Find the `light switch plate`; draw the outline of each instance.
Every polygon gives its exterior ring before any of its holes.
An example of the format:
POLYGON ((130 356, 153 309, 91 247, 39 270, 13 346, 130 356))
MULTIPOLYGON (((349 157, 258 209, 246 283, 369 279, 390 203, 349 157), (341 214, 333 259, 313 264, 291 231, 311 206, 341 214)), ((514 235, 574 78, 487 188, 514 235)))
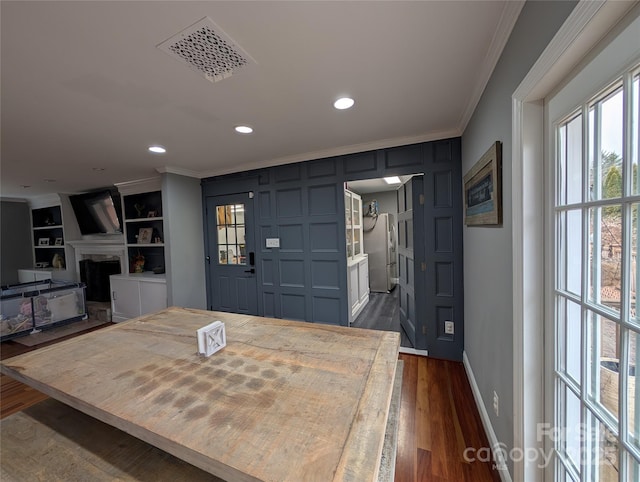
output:
POLYGON ((266 238, 266 247, 269 248, 279 248, 280 246, 280 239, 278 238, 266 238))
POLYGON ((198 350, 201 355, 208 357, 226 346, 226 338, 225 325, 220 321, 216 321, 197 330, 197 334, 198 350))

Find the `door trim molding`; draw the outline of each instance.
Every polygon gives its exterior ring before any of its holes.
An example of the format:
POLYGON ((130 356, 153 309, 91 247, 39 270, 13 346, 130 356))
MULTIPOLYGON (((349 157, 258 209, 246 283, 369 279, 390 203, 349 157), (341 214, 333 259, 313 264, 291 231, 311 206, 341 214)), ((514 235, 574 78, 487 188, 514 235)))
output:
MULTIPOLYGON (((544 365, 540 363, 544 358, 543 320, 544 306, 544 249, 545 234, 543 221, 538 221, 540 207, 544 202, 544 171, 548 161, 544 153, 544 117, 543 100, 571 73, 590 50, 597 45, 608 32, 637 2, 624 2, 612 0, 597 2, 582 0, 576 6, 552 40, 512 95, 512 203, 513 319, 514 327, 513 350, 514 356, 513 387, 514 447, 541 447, 541 442, 537 440, 536 423, 544 418, 544 365)), ((524 461, 514 461, 514 480, 543 481, 546 474, 534 464, 526 465, 524 461)))

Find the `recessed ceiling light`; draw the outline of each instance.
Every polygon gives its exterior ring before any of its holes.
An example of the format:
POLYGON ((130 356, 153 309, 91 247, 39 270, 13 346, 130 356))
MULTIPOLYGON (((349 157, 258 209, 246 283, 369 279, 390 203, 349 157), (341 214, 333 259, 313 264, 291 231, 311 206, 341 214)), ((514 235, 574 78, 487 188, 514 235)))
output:
POLYGON ((30 188, 32 186, 28 185, 22 185, 20 186, 24 189, 30 188))
POLYGON ((43 180, 47 183, 52 183, 56 182, 56 179, 45 179, 43 180))
POLYGON ((97 172, 101 172, 105 170, 105 168, 98 167, 94 167, 93 169, 92 167, 92 170, 97 172))
POLYGON ((166 150, 163 146, 157 145, 152 145, 154 146, 149 146, 148 150, 153 153, 162 154, 166 152, 166 150))
POLYGON ((384 180, 387 184, 400 184, 401 182, 400 178, 397 176, 393 176, 389 177, 385 177, 384 180))
POLYGON ((235 131, 242 134, 250 134, 253 132, 253 128, 249 126, 243 125, 239 125, 235 127, 235 131))
POLYGON ((353 106, 355 101, 351 98, 345 97, 341 98, 340 98, 334 102, 333 106, 337 109, 342 110, 347 109, 353 106))

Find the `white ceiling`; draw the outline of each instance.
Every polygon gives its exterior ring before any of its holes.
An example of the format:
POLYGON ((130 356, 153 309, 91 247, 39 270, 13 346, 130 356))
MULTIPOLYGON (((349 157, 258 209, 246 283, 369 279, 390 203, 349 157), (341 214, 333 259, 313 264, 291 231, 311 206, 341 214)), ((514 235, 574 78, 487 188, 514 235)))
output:
POLYGON ((158 169, 201 177, 314 158, 460 135, 473 111, 522 6, 521 2, 476 0, 470 1, 284 2, 93 1, 71 2, 1 1, 1 196, 24 198, 52 192, 76 192, 156 175, 158 169), (204 17, 209 17, 258 64, 213 84, 160 50, 156 46, 204 17), (333 100, 347 94, 357 101, 352 110, 338 111, 332 107, 333 100), (236 135, 234 125, 248 123, 256 129, 253 135, 236 135), (160 156, 147 153, 148 144, 163 144, 169 151, 160 156))

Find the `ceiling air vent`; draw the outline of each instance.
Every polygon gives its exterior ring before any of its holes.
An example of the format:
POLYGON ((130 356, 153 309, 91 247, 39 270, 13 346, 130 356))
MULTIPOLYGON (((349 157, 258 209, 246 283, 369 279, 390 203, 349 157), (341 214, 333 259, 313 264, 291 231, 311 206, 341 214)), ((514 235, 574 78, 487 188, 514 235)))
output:
POLYGON ((160 44, 157 47, 179 61, 186 64, 193 70, 199 73, 212 82, 217 82, 231 76, 235 71, 256 63, 251 57, 231 39, 209 17, 205 17, 199 21, 160 44))

